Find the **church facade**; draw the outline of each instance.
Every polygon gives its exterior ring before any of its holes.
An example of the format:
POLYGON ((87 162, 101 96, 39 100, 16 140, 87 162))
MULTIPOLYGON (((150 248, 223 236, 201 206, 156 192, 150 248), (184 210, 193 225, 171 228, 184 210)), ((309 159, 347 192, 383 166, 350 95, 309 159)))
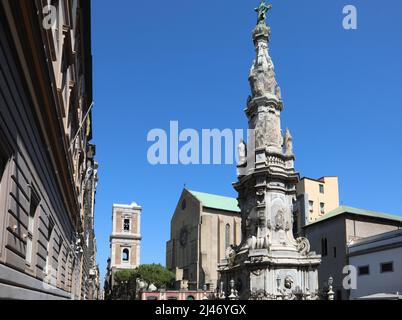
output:
POLYGON ((218 284, 218 273, 217 268, 219 261, 225 257, 227 249, 232 245, 238 245, 241 241, 241 218, 236 199, 184 189, 181 195, 171 221, 171 234, 170 239, 167 243, 166 265, 169 270, 176 274, 177 289, 187 289, 191 290, 206 289, 210 291, 214 290, 218 284))

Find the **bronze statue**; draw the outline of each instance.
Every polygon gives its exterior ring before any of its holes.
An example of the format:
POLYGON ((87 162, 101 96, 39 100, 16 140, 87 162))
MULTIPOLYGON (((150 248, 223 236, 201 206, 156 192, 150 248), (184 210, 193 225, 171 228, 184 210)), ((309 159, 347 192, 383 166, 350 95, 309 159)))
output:
POLYGON ((266 18, 266 15, 268 11, 272 9, 272 5, 270 3, 268 6, 266 5, 264 0, 262 0, 261 3, 258 8, 255 9, 255 10, 258 14, 258 23, 265 22, 266 18))

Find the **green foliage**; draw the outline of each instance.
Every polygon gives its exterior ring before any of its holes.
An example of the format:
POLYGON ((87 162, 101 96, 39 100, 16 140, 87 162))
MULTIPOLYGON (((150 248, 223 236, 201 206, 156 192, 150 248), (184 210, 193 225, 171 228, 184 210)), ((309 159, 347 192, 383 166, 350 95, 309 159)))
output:
POLYGON ((135 278, 139 278, 149 284, 154 284, 158 288, 163 288, 161 287, 167 288, 171 287, 175 279, 175 275, 171 272, 159 264, 153 264, 151 265, 142 265, 134 270, 134 274, 135 278))
POLYGON ((121 269, 123 270, 118 270, 114 275, 116 281, 119 282, 124 281, 128 281, 133 278, 135 274, 135 270, 131 269, 121 269))
POLYGON ((149 285, 154 284, 158 289, 163 288, 169 289, 174 285, 175 275, 171 272, 159 264, 153 264, 149 265, 142 265, 134 269, 124 269, 116 271, 114 278, 116 283, 112 291, 111 299, 115 299, 132 300, 136 298, 136 293, 139 289, 137 286, 137 279, 142 280, 149 285))

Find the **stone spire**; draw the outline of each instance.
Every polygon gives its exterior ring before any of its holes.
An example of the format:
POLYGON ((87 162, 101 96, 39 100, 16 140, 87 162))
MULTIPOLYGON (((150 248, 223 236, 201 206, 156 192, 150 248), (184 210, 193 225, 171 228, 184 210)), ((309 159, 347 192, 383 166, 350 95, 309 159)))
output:
POLYGON ((269 26, 267 26, 265 18, 266 16, 266 12, 272 8, 272 5, 267 6, 262 1, 260 7, 255 10, 258 12, 258 21, 257 25, 253 31, 253 37, 256 53, 256 58, 253 63, 249 76, 249 79, 252 93, 252 97, 257 97, 267 95, 275 96, 279 100, 281 101, 280 90, 275 77, 274 65, 268 51, 269 40, 271 31, 269 26))
POLYGON ((253 39, 256 50, 256 58, 253 63, 249 77, 251 88, 251 94, 248 99, 246 111, 250 132, 247 146, 243 141, 239 146, 238 181, 233 185, 238 193, 238 200, 242 218, 242 242, 240 246, 230 248, 227 258, 219 266, 222 279, 227 282, 234 278, 241 284, 240 297, 248 299, 262 292, 268 299, 293 298, 296 291, 306 295, 318 289, 317 268, 321 258, 311 251, 308 240, 303 238, 295 239, 293 233, 294 215, 293 204, 296 200, 296 185, 301 179, 294 166, 293 137, 288 129, 284 135, 281 128, 281 114, 283 107, 280 90, 275 77, 274 65, 268 51, 270 29, 266 23, 266 14, 273 6, 266 6, 263 0, 257 9, 258 17, 257 25, 253 31, 253 39))

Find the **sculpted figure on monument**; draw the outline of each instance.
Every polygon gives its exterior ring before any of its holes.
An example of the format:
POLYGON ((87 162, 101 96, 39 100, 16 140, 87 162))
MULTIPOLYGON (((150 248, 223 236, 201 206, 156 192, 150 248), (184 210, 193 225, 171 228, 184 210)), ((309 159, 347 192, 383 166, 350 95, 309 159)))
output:
POLYGON ((289 130, 290 129, 286 129, 285 138, 285 154, 289 156, 294 154, 293 147, 293 138, 289 130))
POLYGON ((285 225, 284 224, 284 212, 281 210, 279 210, 276 215, 275 218, 275 227, 276 231, 280 230, 284 230, 285 225))
POLYGON ((271 146, 276 146, 280 147, 282 144, 282 136, 280 130, 279 120, 275 114, 269 114, 267 117, 267 126, 268 128, 267 133, 268 145, 271 146))
POLYGON ((238 166, 244 166, 246 163, 247 165, 247 146, 243 140, 242 138, 241 140, 238 147, 238 151, 239 161, 238 166))
POLYGON ((287 276, 284 281, 284 286, 286 289, 291 290, 294 282, 295 281, 291 278, 293 277, 287 276))
POLYGON ((232 245, 228 247, 226 251, 226 256, 229 262, 229 265, 232 266, 234 265, 236 254, 236 247, 232 245))
POLYGON ((256 127, 255 130, 255 140, 256 148, 263 148, 267 146, 268 130, 268 126, 267 119, 266 115, 262 115, 257 121, 256 127))
POLYGON ((267 48, 265 43, 260 43, 257 48, 258 52, 258 57, 254 61, 250 72, 249 79, 252 91, 254 97, 262 96, 267 93, 270 93, 276 96, 278 95, 278 85, 276 81, 275 76, 274 66, 272 60, 268 57, 266 49, 267 48))
POLYGON ((267 12, 272 9, 272 5, 270 4, 267 6, 264 1, 261 1, 261 2, 258 8, 257 8, 254 10, 258 13, 258 17, 257 24, 262 23, 262 22, 265 23, 266 17, 267 12))

